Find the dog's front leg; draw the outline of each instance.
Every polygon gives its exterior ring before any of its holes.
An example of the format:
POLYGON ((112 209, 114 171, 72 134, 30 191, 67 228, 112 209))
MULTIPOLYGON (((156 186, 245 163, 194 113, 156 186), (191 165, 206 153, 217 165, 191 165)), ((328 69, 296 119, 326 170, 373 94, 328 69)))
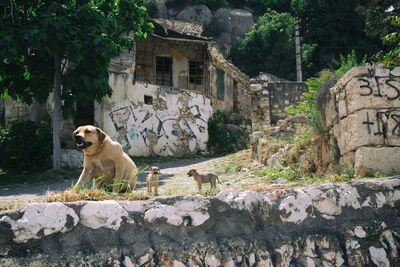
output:
POLYGON ((158 196, 158 180, 157 183, 155 185, 155 196, 158 196))
POLYGON ((202 187, 202 186, 201 182, 197 182, 198 184, 198 188, 200 192, 202 187))
POLYGON ((114 193, 118 193, 121 187, 123 180, 123 176, 124 170, 123 166, 125 165, 121 164, 115 163, 115 176, 113 182, 114 186, 112 188, 112 192, 114 193))
POLYGON ((86 186, 89 181, 91 175, 91 171, 87 168, 84 168, 76 184, 75 183, 75 188, 81 189, 82 187, 86 186))

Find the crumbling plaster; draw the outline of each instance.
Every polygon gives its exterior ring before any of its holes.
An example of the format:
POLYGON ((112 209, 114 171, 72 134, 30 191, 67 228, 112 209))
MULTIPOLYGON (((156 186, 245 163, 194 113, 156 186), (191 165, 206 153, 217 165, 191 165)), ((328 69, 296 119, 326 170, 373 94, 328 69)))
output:
POLYGON ((119 141, 126 152, 132 156, 179 156, 198 153, 207 150, 206 143, 208 139, 207 122, 212 112, 210 100, 200 94, 191 92, 134 81, 131 74, 123 73, 110 73, 109 83, 115 93, 109 98, 104 98, 101 105, 96 105, 95 115, 102 123, 102 128, 115 140, 119 141))

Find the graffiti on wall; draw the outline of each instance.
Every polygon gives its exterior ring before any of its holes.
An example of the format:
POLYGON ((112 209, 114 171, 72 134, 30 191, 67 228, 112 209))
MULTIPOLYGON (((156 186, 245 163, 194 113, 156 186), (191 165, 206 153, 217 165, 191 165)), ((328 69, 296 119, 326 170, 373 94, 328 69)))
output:
POLYGON ((358 78, 359 84, 359 95, 362 97, 368 97, 379 98, 385 101, 388 101, 388 106, 394 106, 384 110, 368 110, 362 123, 366 128, 369 135, 380 136, 386 136, 387 134, 396 137, 400 137, 400 110, 397 110, 398 104, 392 101, 400 101, 400 91, 398 83, 395 79, 386 77, 375 77, 372 79, 364 78, 358 78))
POLYGON ((381 136, 385 134, 385 131, 394 136, 400 137, 400 111, 397 111, 397 113, 386 111, 376 111, 371 117, 369 112, 366 113, 366 117, 362 124, 366 126, 368 131, 368 134, 372 134, 376 136, 381 136))
POLYGON ((359 78, 358 80, 363 83, 360 86, 360 96, 372 96, 376 97, 385 98, 390 101, 396 100, 400 100, 400 89, 396 86, 395 81, 397 80, 390 78, 388 78, 374 77, 376 86, 373 86, 370 80, 363 78, 359 78), (381 84, 382 81, 382 86, 381 84))
POLYGON ((117 108, 111 111, 109 115, 116 131, 118 140, 122 145, 125 151, 134 156, 147 156, 153 153, 162 156, 169 156, 176 155, 181 151, 187 149, 191 152, 195 152, 199 150, 205 150, 205 145, 208 138, 207 130, 207 121, 211 112, 211 107, 202 107, 196 103, 188 107, 190 116, 189 118, 181 116, 180 110, 176 109, 177 105, 170 109, 164 110, 144 109, 142 105, 135 107, 131 105, 117 108), (184 136, 187 140, 188 148, 182 148, 180 140, 184 136))

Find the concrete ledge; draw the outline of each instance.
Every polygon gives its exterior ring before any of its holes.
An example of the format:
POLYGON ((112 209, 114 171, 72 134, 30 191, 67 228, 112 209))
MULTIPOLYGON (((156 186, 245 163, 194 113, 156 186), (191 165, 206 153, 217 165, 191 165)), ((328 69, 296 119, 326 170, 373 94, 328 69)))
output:
POLYGON ((393 266, 399 263, 400 235, 400 176, 382 179, 364 180, 339 184, 323 184, 300 188, 282 189, 260 193, 250 191, 240 192, 233 190, 224 191, 213 197, 203 197, 199 195, 172 197, 162 197, 146 201, 128 202, 106 201, 97 202, 47 203, 33 204, 23 209, 0 213, 0 266, 79 266, 83 265, 112 266, 310 266, 393 266))

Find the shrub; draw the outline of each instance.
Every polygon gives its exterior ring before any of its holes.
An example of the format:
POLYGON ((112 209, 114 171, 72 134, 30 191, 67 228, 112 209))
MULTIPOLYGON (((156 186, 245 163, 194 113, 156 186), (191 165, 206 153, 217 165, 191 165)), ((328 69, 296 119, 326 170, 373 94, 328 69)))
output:
POLYGON ((248 132, 233 124, 233 121, 230 121, 229 116, 218 109, 211 117, 208 121, 208 127, 209 139, 207 144, 210 151, 217 153, 231 153, 242 149, 247 148, 249 141, 248 132))
POLYGON ((37 171, 49 168, 51 164, 52 144, 52 135, 51 131, 47 125, 43 123, 35 123, 31 121, 17 121, 12 123, 9 127, 0 127, 0 168, 4 170, 13 171, 37 171))
POLYGON ((336 62, 339 66, 336 71, 327 70, 321 71, 319 77, 312 77, 306 80, 306 84, 308 87, 308 91, 302 94, 304 98, 304 101, 299 102, 296 108, 286 108, 286 112, 290 115, 305 114, 309 117, 312 125, 316 132, 320 132, 322 129, 321 117, 323 103, 329 93, 329 89, 345 74, 354 67, 366 64, 366 55, 359 63, 354 49, 347 56, 340 55, 340 61, 336 62))

